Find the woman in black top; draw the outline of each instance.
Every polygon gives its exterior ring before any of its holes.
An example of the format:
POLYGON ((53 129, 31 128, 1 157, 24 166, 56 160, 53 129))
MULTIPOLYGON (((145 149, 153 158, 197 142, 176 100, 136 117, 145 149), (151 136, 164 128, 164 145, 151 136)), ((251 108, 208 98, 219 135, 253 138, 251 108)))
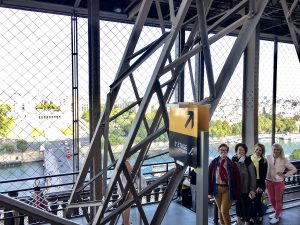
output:
POLYGON ((256 224, 262 224, 263 217, 262 202, 262 195, 265 190, 266 186, 266 183, 265 183, 268 166, 267 161, 264 157, 265 151, 265 146, 262 144, 258 143, 254 146, 253 153, 251 156, 251 159, 254 165, 256 173, 256 196, 254 199, 254 205, 252 208, 252 221, 253 225, 256 217, 256 224))

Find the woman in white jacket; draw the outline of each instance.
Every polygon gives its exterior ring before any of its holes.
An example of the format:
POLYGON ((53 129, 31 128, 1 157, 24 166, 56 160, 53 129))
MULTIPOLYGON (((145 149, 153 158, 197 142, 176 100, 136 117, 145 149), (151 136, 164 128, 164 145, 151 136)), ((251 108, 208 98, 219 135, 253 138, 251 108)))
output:
POLYGON ((278 144, 273 144, 272 149, 273 154, 266 157, 268 164, 268 170, 266 178, 266 186, 269 199, 276 213, 269 215, 271 225, 278 222, 280 218, 282 209, 282 196, 284 191, 285 185, 284 179, 289 176, 293 175, 297 170, 294 165, 291 164, 287 158, 285 158, 284 152, 282 146, 278 144))

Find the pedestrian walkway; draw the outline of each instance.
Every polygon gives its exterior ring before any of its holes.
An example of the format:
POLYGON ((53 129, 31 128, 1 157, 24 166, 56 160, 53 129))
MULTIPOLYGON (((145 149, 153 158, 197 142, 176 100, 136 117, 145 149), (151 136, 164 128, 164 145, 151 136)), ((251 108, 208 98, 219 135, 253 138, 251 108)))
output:
MULTIPOLYGON (((162 225, 196 225, 196 214, 192 211, 175 202, 172 202, 163 220, 162 225)), ((294 206, 290 205, 291 208, 287 207, 283 210, 281 219, 277 225, 300 225, 300 206, 294 206)), ((157 209, 158 204, 148 204, 143 207, 145 211, 147 217, 150 223, 152 219, 156 209, 157 209)), ((131 214, 130 218, 133 225, 139 225, 140 223, 139 213, 137 208, 133 207, 131 210, 131 214)), ((83 216, 81 217, 72 219, 72 221, 76 222, 83 225, 88 224, 83 216)), ((273 212, 270 212, 264 216, 263 225, 270 225, 268 215, 273 212)), ((213 225, 213 221, 212 218, 209 218, 208 224, 213 225)), ((118 225, 122 225, 122 221, 123 220, 119 219, 118 225)))

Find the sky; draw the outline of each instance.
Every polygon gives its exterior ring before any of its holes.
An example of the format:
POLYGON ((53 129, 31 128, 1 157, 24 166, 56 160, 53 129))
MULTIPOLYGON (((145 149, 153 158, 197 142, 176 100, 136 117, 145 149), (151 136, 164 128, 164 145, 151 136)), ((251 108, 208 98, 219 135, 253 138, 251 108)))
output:
MULTIPOLYGON (((0 101, 5 101, 17 94, 25 98, 30 102, 33 97, 39 101, 45 99, 60 101, 64 99, 70 99, 72 95, 71 21, 71 17, 10 9, 0 8, 0 78, 1 82, 0 95, 0 101)), ((100 26, 101 93, 103 100, 109 90, 109 86, 113 81, 132 29, 132 25, 111 22, 101 21, 100 26)), ((278 98, 298 99, 300 92, 299 86, 300 78, 300 65, 293 45, 279 43, 278 75, 278 98)), ((88 70, 87 19, 78 18, 79 84, 79 94, 81 99, 88 102, 88 70)), ((259 85, 260 97, 266 96, 271 99, 272 91, 273 57, 273 42, 261 41, 260 64, 260 81, 259 85)), ((211 50, 214 74, 216 80, 235 40, 235 37, 225 37, 211 46, 211 50)), ((159 49, 134 73, 139 91, 142 96, 150 78, 159 54, 159 49)), ((241 98, 242 82, 242 68, 243 64, 241 59, 224 95, 223 99, 232 99, 241 98)), ((158 38, 161 34, 160 29, 145 26, 138 44, 137 50, 158 38)), ((127 79, 123 85, 118 98, 118 102, 134 101, 134 95, 130 84, 127 79)), ((188 69, 186 66, 186 101, 193 101, 188 69)), ((208 94, 208 88, 206 84, 206 95, 208 94)))

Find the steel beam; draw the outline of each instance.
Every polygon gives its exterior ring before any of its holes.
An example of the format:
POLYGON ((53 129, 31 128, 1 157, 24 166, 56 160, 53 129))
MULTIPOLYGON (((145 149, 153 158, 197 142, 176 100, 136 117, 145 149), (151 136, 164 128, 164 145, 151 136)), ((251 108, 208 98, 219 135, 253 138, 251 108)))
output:
MULTIPOLYGON (((72 39, 71 37, 72 47, 72 94, 73 122, 73 172, 78 172, 79 170, 79 110, 78 77, 78 36, 77 21, 77 17, 78 16, 74 15, 71 18, 71 31, 72 39)), ((75 183, 77 178, 77 174, 73 174, 73 182, 75 183)))
MULTIPOLYGON (((99 0, 88 0, 88 50, 89 72, 89 100, 90 136, 90 140, 93 135, 96 129, 97 122, 99 121, 100 109, 100 39, 99 8, 99 0)), ((99 173, 102 168, 101 147, 101 141, 99 140, 95 143, 95 147, 97 150, 93 156, 92 162, 90 166, 90 179, 92 179, 95 174, 99 173)), ((97 179, 90 187, 90 200, 94 201, 102 199, 102 189, 101 180, 97 179)), ((91 211, 91 215, 92 219, 97 207, 92 207, 91 211)))
POLYGON ((165 215, 173 197, 175 192, 181 181, 185 171, 186 171, 187 166, 181 167, 180 165, 176 164, 176 169, 174 173, 165 190, 165 192, 161 200, 160 201, 155 213, 151 222, 151 225, 160 225, 165 215))
MULTIPOLYGON (((254 146, 258 141, 258 91, 259 69, 259 24, 253 33, 251 38, 245 50, 244 55, 244 62, 243 85, 243 103, 242 126, 242 138, 243 142, 248 146, 254 146)), ((248 154, 252 154, 249 151, 248 154)))
MULTIPOLYGON (((190 58, 202 51, 202 44, 196 44, 195 47, 190 50, 185 52, 181 57, 174 60, 170 63, 164 67, 164 68, 161 72, 161 76, 166 73, 184 63, 190 58)), ((208 42, 210 45, 214 43, 220 39, 233 31, 239 27, 243 25, 243 24, 247 18, 248 17, 244 16, 232 24, 222 30, 213 36, 208 39, 208 42)))
MULTIPOLYGON (((296 30, 295 30, 293 25, 294 25, 293 21, 291 17, 291 14, 288 8, 288 6, 286 0, 280 0, 282 7, 286 20, 290 33, 291 37, 295 47, 299 62, 300 60, 300 44, 299 35, 297 35, 296 30)), ((292 10, 291 11, 292 13, 292 10)))
POLYGON ((3 205, 8 208, 16 211, 24 213, 26 215, 32 216, 32 217, 40 219, 51 224, 60 225, 78 225, 78 223, 73 222, 69 220, 59 217, 58 216, 40 209, 36 207, 32 206, 20 201, 10 197, 0 194, 0 204, 3 205))
MULTIPOLYGON (((184 102, 185 84, 185 74, 183 69, 178 75, 177 86, 176 84, 175 93, 175 101, 180 102, 184 102)), ((177 37, 175 44, 175 58, 179 58, 181 56, 183 48, 184 48, 185 40, 185 29, 181 29, 177 37)))
MULTIPOLYGON (((79 194, 77 191, 80 187, 82 187, 95 154, 99 149, 97 149, 97 144, 101 138, 103 134, 104 129, 103 125, 105 117, 105 113, 111 113, 104 109, 99 120, 90 144, 89 152, 85 160, 83 167, 73 188, 69 201, 69 203, 77 203, 79 194)), ((131 34, 129 40, 128 44, 126 48, 119 68, 117 72, 116 79, 128 68, 128 63, 127 58, 132 55, 137 44, 137 41, 141 33, 143 26, 145 23, 152 1, 143 1, 141 6, 141 10, 137 18, 131 34)), ((113 105, 118 94, 119 88, 116 88, 112 93, 110 102, 112 106, 113 105)), ((70 216, 72 212, 67 207, 67 216, 70 216)), ((107 193, 110 194, 112 193, 107 193)))
MULTIPOLYGON (((105 213, 105 210, 107 206, 112 193, 112 190, 116 184, 116 180, 120 173, 120 169, 129 155, 130 149, 132 145, 141 122, 143 116, 146 110, 150 100, 153 93, 154 87, 160 71, 163 67, 166 62, 167 58, 177 36, 180 30, 186 14, 190 6, 191 0, 183 1, 178 10, 175 21, 173 21, 173 26, 170 32, 170 37, 167 41, 163 48, 157 64, 153 72, 153 74, 147 88, 142 101, 131 128, 125 143, 124 144, 123 150, 118 161, 111 179, 109 186, 108 191, 103 207, 99 209, 96 215, 93 223, 94 225, 99 224, 105 213)), ((134 167, 133 171, 135 169, 135 165, 134 167)))
POLYGON ((276 109, 277 103, 276 105, 277 99, 277 84, 278 60, 278 42, 276 38, 274 41, 274 45, 273 62, 273 80, 272 99, 272 138, 271 143, 273 144, 275 143, 276 127, 276 109))
POLYGON ((224 65, 221 71, 216 83, 217 97, 216 99, 207 99, 203 100, 203 103, 210 103, 211 105, 210 112, 211 116, 214 112, 227 86, 238 63, 242 54, 246 47, 249 41, 251 36, 255 29, 263 13, 268 2, 268 0, 261 0, 258 4, 258 9, 257 13, 253 17, 249 17, 245 22, 234 44, 224 65))
POLYGON ((208 42, 208 34, 206 22, 206 17, 205 15, 203 1, 199 0, 196 0, 196 4, 198 15, 198 20, 199 30, 201 39, 202 49, 204 58, 205 66, 206 64, 207 79, 210 92, 210 97, 215 98, 216 93, 215 89, 214 80, 213 70, 212 63, 211 59, 210 46, 208 42))

